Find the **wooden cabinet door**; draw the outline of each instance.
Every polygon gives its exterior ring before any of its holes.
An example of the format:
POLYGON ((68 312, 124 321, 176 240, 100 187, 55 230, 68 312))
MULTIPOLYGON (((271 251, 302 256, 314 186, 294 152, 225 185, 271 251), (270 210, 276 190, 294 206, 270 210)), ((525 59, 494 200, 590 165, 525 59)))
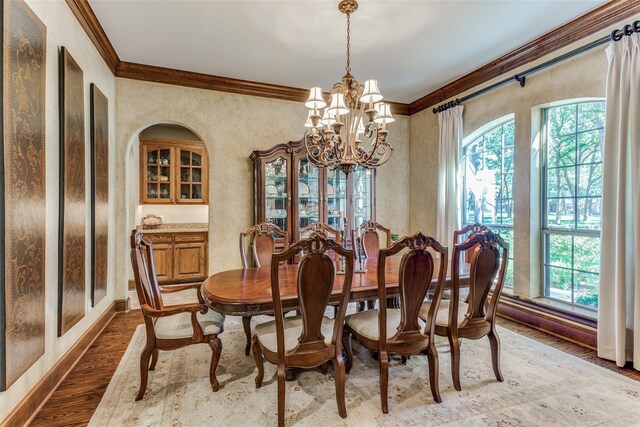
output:
POLYGON ((206 150, 203 148, 186 146, 186 147, 176 147, 177 176, 176 181, 176 199, 177 203, 192 204, 206 204, 208 200, 208 167, 206 150))
POLYGON ((170 243, 153 243, 154 263, 155 266, 157 279, 159 283, 164 283, 172 281, 174 279, 173 272, 174 257, 173 252, 173 245, 170 243))
POLYGON ((174 245, 174 279, 177 281, 182 281, 190 279, 201 279, 207 276, 206 257, 206 242, 176 242, 174 245))
POLYGON ((174 169, 175 157, 173 148, 171 146, 158 144, 142 144, 140 155, 140 199, 142 204, 169 204, 175 202, 174 185, 173 183, 175 174, 174 169))

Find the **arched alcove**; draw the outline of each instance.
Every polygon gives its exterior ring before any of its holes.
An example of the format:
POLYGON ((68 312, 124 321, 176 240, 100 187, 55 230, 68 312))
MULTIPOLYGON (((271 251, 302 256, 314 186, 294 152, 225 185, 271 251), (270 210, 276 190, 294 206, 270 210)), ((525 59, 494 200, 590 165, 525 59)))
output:
MULTIPOLYGON (((202 150, 208 157, 208 150, 205 142, 198 133, 182 123, 167 121, 159 121, 141 127, 132 134, 126 148, 125 161, 125 183, 126 229, 128 233, 140 226, 142 218, 149 214, 160 216, 165 224, 175 224, 187 227, 200 223, 204 229, 208 229, 209 215, 209 203, 188 204, 178 203, 162 203, 160 199, 155 203, 147 203, 141 194, 144 185, 143 178, 149 171, 141 171, 142 164, 141 159, 141 146, 149 141, 153 141, 161 144, 165 142, 169 144, 184 144, 190 147, 196 147, 202 150)), ((127 262, 127 277, 131 285, 133 276, 131 266, 127 262)), ((208 178, 208 169, 202 164, 201 172, 203 176, 202 181, 208 178)), ((172 166, 180 173, 182 170, 180 161, 176 156, 176 164, 172 166)), ((182 178, 175 183, 175 192, 179 194, 182 178)), ((208 193, 202 197, 208 200, 208 193)), ((204 192, 204 184, 200 190, 204 192)))

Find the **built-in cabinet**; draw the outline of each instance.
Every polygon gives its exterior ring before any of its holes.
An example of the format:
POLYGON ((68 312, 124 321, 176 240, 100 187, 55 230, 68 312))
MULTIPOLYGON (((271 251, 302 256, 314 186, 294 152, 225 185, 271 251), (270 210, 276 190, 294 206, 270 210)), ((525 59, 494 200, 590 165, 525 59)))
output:
POLYGON ((208 194, 208 161, 206 147, 201 143, 190 142, 166 139, 146 138, 140 138, 140 144, 140 199, 142 204, 207 204, 208 194))
POLYGON ((302 141, 278 145, 268 150, 253 152, 250 157, 254 164, 254 222, 270 222, 289 233, 290 243, 300 238, 299 231, 311 223, 324 222, 336 229, 345 231, 345 238, 349 241, 353 229, 363 222, 370 219, 375 221, 375 170, 360 168, 347 176, 342 171, 316 167, 308 160, 306 150, 302 141))
POLYGON ((144 233, 153 243, 154 261, 158 282, 164 284, 179 283, 205 280, 208 276, 207 246, 208 232, 166 232, 158 233, 152 232, 144 233))

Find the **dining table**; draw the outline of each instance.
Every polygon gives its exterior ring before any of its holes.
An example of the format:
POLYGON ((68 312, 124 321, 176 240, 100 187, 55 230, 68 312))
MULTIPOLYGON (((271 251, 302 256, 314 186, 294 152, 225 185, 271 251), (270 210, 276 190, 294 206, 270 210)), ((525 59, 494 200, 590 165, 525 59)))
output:
MULTIPOLYGON (((271 288, 271 266, 258 268, 236 269, 218 272, 209 277, 202 283, 201 294, 208 306, 218 312, 235 316, 253 316, 274 313, 274 305, 271 288)), ((349 299, 352 302, 366 301, 378 298, 378 276, 377 259, 369 259, 362 262, 361 270, 367 270, 354 273, 349 299)), ((279 284, 283 310, 288 311, 298 309, 297 286, 297 264, 284 264, 279 267, 279 284)), ((386 259, 384 275, 387 297, 399 296, 399 268, 402 256, 393 256, 386 259)), ((337 271, 329 304, 337 304, 340 300, 345 276, 337 271)), ((469 264, 460 263, 460 285, 467 285, 469 278, 469 264)), ((432 281, 433 289, 437 281, 440 263, 439 259, 434 257, 434 271, 432 281)), ((451 283, 450 268, 447 268, 447 286, 451 283)), ((360 266, 356 261, 356 268, 360 266)))

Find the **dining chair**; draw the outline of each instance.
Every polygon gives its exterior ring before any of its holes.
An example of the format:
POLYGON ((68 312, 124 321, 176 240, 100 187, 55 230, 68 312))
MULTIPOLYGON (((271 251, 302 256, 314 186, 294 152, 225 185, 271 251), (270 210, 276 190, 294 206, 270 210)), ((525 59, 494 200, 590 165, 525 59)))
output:
POLYGON ((377 352, 380 366, 380 391, 382 411, 388 414, 388 354, 396 354, 406 357, 425 351, 428 357, 430 386, 434 400, 440 404, 441 400, 438 383, 438 355, 434 340, 434 331, 435 319, 446 280, 448 248, 442 246, 434 239, 419 232, 411 236, 405 236, 389 248, 381 249, 378 255, 378 285, 379 309, 366 310, 346 316, 343 337, 343 345, 347 353, 346 369, 349 373, 353 364, 353 359, 350 336, 370 351, 377 352), (397 254, 404 250, 399 269, 400 309, 386 308, 386 295, 385 268, 387 258, 397 254), (436 271, 437 265, 437 282, 431 307, 425 322, 420 321, 419 314, 422 304, 436 271), (434 254, 439 262, 434 262, 434 254))
MULTIPOLYGON (((370 259, 377 259, 381 244, 380 236, 377 230, 380 230, 385 236, 385 245, 386 249, 392 245, 391 230, 374 221, 369 220, 360 224, 356 229, 352 230, 352 245, 356 246, 356 239, 358 236, 361 240, 362 250, 365 258, 370 259)), ((398 308, 399 302, 397 298, 391 297, 387 302, 388 307, 398 308)), ((367 308, 371 309, 375 307, 375 300, 368 300, 366 303, 367 308)), ((364 309, 364 302, 360 305, 360 309, 364 309)))
POLYGON ((391 234, 391 230, 373 221, 369 220, 362 223, 357 227, 357 232, 353 229, 352 236, 352 241, 355 241, 356 236, 361 238, 363 251, 366 258, 376 259, 381 246, 380 237, 378 233, 378 230, 382 232, 385 236, 385 246, 386 248, 390 247, 392 243, 391 234))
MULTIPOLYGON (((264 222, 254 225, 245 232, 240 232, 239 245, 242 264, 245 269, 249 267, 247 256, 246 240, 250 239, 251 257, 252 265, 256 267, 269 267, 271 263, 271 258, 276 249, 276 245, 275 236, 282 238, 286 249, 288 245, 288 233, 282 230, 273 224, 264 222)), ((246 339, 245 350, 245 355, 249 355, 251 346, 251 322, 252 316, 243 316, 242 321, 246 339)))
POLYGON ((285 369, 289 367, 312 368, 320 366, 329 361, 333 362, 337 404, 339 414, 343 419, 347 416, 345 400, 345 369, 342 350, 342 336, 344 320, 353 278, 353 252, 316 232, 308 238, 300 240, 284 251, 273 255, 271 266, 271 285, 275 316, 275 320, 256 325, 252 343, 252 350, 258 370, 255 380, 256 388, 260 388, 264 377, 263 356, 269 362, 277 365, 278 402, 278 426, 284 426, 285 402, 285 369), (305 253, 298 265, 296 291, 301 315, 294 317, 284 317, 279 276, 279 264, 287 262, 301 252, 305 253), (336 318, 332 320, 324 316, 333 290, 336 273, 333 260, 325 253, 330 250, 345 258, 346 269, 336 318))
MULTIPOLYGON (((492 231, 489 228, 479 223, 474 223, 466 226, 459 230, 454 230, 454 234, 453 245, 455 245, 464 242, 469 235, 476 233, 480 233, 488 231, 492 231)), ((465 262, 469 264, 471 255, 470 251, 465 251, 465 262)))
POLYGON ((194 344, 207 343, 212 351, 209 377, 213 392, 218 391, 219 383, 215 375, 222 348, 221 340, 217 336, 222 333, 225 316, 208 308, 199 292, 200 284, 173 285, 169 287, 160 287, 157 280, 153 256, 152 242, 141 233, 134 230, 131 236, 131 258, 136 290, 144 320, 146 331, 146 342, 140 358, 141 384, 135 400, 141 400, 145 393, 148 379, 148 370, 155 370, 160 350, 166 351, 173 350, 194 344), (182 291, 193 288, 197 291, 198 303, 164 306, 162 294, 182 291))
MULTIPOLYGON (((500 237, 488 230, 478 233, 473 233, 462 243, 454 245, 452 258, 453 266, 451 299, 443 302, 437 311, 434 334, 448 337, 451 351, 451 367, 454 386, 456 390, 461 391, 460 376, 460 342, 462 338, 477 340, 487 336, 490 344, 493 371, 498 381, 503 382, 503 377, 500 367, 500 343, 495 324, 497 308, 504 282, 508 259, 508 245, 500 237), (465 250, 470 254, 469 294, 466 301, 460 299, 460 263, 461 255, 465 250)), ((426 302, 420 312, 420 317, 425 320, 431 315, 433 303, 426 302)))
POLYGON ((271 262, 271 257, 276 248, 276 237, 283 239, 285 247, 288 245, 288 233, 282 230, 273 224, 265 222, 254 225, 245 232, 240 232, 239 244, 241 259, 243 268, 249 268, 250 264, 247 255, 246 240, 250 239, 251 256, 252 266, 257 267, 269 267, 271 262))

